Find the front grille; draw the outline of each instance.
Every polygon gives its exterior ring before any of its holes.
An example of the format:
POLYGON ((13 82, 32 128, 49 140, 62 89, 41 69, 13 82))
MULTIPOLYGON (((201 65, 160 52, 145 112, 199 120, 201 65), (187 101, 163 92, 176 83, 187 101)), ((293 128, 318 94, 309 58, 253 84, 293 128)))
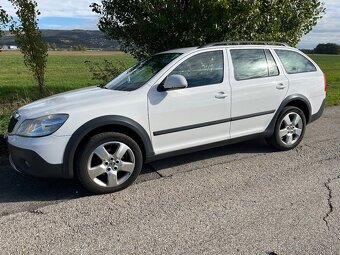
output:
POLYGON ((18 121, 18 120, 13 117, 11 117, 8 127, 8 133, 11 133, 13 130, 18 121))

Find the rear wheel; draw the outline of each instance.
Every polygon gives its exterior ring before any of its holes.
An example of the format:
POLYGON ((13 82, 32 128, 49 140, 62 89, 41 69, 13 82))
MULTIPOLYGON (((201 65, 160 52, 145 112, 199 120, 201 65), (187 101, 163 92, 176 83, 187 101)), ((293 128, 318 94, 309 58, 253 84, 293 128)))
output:
POLYGON ((290 106, 284 108, 277 121, 273 135, 267 141, 276 148, 280 150, 289 150, 295 148, 300 143, 303 138, 305 132, 306 126, 306 119, 303 111, 296 107, 290 106))
POLYGON ((126 188, 132 184, 140 173, 142 167, 143 161, 142 153, 137 143, 132 139, 124 134, 113 132, 108 132, 96 135, 91 138, 79 155, 77 165, 78 178, 84 187, 95 194, 109 193, 119 191, 126 188))

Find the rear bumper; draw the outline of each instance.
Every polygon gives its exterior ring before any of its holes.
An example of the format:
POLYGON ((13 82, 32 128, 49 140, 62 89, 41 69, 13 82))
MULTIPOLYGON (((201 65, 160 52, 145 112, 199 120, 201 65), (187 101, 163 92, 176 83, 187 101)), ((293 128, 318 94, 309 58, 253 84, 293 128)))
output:
POLYGON ((323 101, 321 106, 318 112, 312 115, 310 119, 309 123, 311 123, 315 121, 321 117, 324 111, 326 103, 326 99, 323 100, 325 101, 323 101))
POLYGON ((62 164, 51 164, 47 162, 40 156, 35 152, 31 150, 19 148, 12 145, 8 143, 9 159, 12 166, 16 171, 37 177, 56 178, 63 178, 63 171, 62 164))

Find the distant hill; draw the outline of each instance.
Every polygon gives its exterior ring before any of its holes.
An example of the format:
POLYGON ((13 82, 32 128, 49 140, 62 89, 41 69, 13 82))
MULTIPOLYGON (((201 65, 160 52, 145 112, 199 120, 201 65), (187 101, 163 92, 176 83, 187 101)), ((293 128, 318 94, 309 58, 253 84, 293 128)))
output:
MULTIPOLYGON (((119 45, 117 41, 110 40, 109 41, 101 31, 83 30, 41 30, 43 37, 47 43, 51 44, 49 45, 55 44, 56 48, 61 49, 69 49, 73 47, 81 45, 89 49, 96 49, 115 50, 119 50, 119 45)), ((16 45, 14 37, 9 32, 5 32, 2 38, 0 38, 0 45, 16 45)))

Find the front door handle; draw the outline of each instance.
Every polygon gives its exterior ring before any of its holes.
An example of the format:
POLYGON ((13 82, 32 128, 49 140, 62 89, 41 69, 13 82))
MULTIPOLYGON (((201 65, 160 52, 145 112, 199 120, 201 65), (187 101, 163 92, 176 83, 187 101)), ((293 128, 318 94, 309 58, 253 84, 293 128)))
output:
POLYGON ((277 89, 282 90, 286 88, 285 84, 281 83, 279 83, 276 87, 277 89))
POLYGON ((219 92, 216 96, 215 94, 215 98, 219 99, 223 99, 228 97, 228 95, 227 94, 223 92, 219 92))

